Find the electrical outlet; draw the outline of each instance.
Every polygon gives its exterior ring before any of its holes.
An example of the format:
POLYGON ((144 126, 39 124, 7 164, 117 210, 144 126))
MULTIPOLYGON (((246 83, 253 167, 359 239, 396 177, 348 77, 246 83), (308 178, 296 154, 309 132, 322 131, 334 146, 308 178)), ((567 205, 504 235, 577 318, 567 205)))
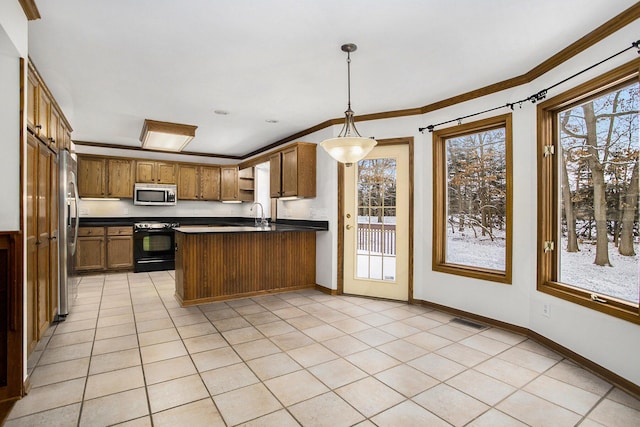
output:
POLYGON ((549 318, 550 316, 550 304, 546 303, 544 303, 543 306, 543 311, 542 313, 544 316, 549 318))

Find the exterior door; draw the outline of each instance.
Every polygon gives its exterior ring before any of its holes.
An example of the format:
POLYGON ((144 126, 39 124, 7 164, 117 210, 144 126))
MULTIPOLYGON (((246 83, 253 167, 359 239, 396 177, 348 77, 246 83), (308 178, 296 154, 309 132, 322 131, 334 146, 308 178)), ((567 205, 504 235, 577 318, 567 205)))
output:
POLYGON ((364 159, 350 167, 345 167, 344 186, 344 287, 344 293, 407 301, 409 297, 409 145, 385 145, 378 146, 364 159))

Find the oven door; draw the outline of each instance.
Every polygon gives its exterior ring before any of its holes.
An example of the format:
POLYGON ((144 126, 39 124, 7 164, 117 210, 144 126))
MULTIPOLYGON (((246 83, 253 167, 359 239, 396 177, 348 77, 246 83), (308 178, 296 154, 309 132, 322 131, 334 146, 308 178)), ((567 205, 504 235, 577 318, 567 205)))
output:
POLYGON ((152 230, 136 230, 134 233, 134 271, 139 272, 154 271, 171 270, 175 269, 175 250, 174 231, 169 229, 152 230))

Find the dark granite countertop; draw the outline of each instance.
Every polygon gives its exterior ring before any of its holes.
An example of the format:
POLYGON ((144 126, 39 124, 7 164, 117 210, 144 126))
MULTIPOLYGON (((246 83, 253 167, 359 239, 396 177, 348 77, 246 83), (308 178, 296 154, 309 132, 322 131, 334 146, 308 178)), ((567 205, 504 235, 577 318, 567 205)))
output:
MULTIPOLYGON (((79 217, 80 226, 132 226, 138 222, 155 222, 178 223, 182 229, 192 228, 196 225, 198 229, 219 228, 227 228, 230 230, 210 231, 206 232, 242 232, 256 231, 253 218, 233 217, 79 217), (229 229, 235 227, 235 231, 229 229), (241 231, 240 228, 246 228, 241 231)), ((328 231, 328 221, 278 219, 276 223, 269 221, 270 225, 270 229, 261 231, 273 231, 277 232, 288 231, 328 231)), ((188 231, 192 233, 195 231, 188 231)))

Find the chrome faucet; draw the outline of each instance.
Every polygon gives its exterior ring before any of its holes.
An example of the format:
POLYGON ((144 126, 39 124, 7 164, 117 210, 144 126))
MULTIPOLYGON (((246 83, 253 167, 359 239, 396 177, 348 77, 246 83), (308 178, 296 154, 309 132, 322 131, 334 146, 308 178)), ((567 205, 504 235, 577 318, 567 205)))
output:
POLYGON ((255 205, 259 205, 261 212, 261 219, 259 223, 258 220, 258 216, 256 211, 256 214, 254 223, 256 227, 259 226, 268 226, 268 222, 265 218, 263 205, 259 202, 254 202, 249 210, 253 212, 253 209, 255 205))

